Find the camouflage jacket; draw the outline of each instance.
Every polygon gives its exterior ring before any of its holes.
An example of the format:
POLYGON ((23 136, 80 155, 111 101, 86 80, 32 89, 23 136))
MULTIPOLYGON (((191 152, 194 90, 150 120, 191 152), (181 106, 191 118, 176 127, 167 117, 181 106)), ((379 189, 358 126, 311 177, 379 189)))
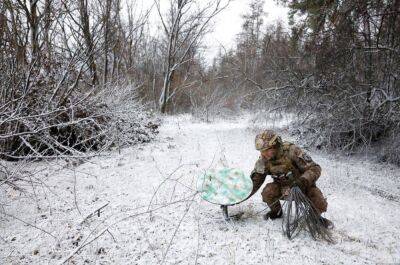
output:
POLYGON ((304 152, 301 148, 289 142, 284 142, 279 149, 275 158, 270 160, 266 160, 260 156, 255 165, 255 167, 251 174, 251 177, 253 181, 253 190, 252 194, 258 190, 258 189, 263 183, 267 175, 271 175, 275 181, 282 185, 290 185, 289 178, 293 180, 294 179, 301 177, 306 179, 310 185, 315 185, 315 184, 321 173, 321 167, 311 159, 311 157, 304 152), (282 181, 282 176, 286 176, 287 181, 282 181))

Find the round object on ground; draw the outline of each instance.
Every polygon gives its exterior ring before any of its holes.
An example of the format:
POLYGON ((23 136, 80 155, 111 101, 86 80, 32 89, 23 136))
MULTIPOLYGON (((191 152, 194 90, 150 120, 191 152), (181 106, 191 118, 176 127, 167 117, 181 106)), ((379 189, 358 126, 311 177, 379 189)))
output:
POLYGON ((250 176, 244 174, 240 169, 230 168, 224 168, 217 170, 213 169, 206 172, 198 177, 197 184, 197 188, 201 193, 201 197, 205 200, 211 203, 222 205, 233 205, 239 203, 248 198, 253 188, 253 184, 250 176))

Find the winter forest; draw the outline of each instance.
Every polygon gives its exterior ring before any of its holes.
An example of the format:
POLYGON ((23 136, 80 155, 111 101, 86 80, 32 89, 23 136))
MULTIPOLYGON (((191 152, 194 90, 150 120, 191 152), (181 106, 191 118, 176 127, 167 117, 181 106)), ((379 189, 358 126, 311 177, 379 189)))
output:
POLYGON ((0 0, 0 264, 400 264, 400 53, 400 0, 47 0, 0 0), (273 169, 282 154, 291 169, 284 171, 285 185, 273 169), (228 196, 222 190, 236 195, 247 190, 239 181, 250 182, 246 196, 228 204, 221 201, 228 196), (313 200, 312 189, 317 188, 329 206, 321 213, 313 200), (268 183, 279 183, 278 198, 271 204, 268 200, 271 188, 268 183), (239 176, 231 187, 230 177, 220 174, 234 168, 239 176), (324 231, 319 220, 330 220, 335 226, 324 231), (276 202, 282 204, 279 217, 271 218, 276 202), (277 135, 265 136, 257 143, 259 133, 272 129, 277 135), (256 190, 255 173, 266 179, 256 190), (309 176, 313 166, 320 168, 314 180, 309 176), (229 43, 224 36, 226 32, 234 32, 229 43), (214 202, 206 192, 221 196, 214 202), (297 231, 292 239, 287 231, 297 231), (269 19, 277 12, 280 19, 269 19), (329 240, 320 239, 329 232, 329 240), (266 153, 276 151, 270 159, 266 153), (282 190, 289 184, 288 194, 282 190), (205 186, 208 175, 210 186, 205 186))

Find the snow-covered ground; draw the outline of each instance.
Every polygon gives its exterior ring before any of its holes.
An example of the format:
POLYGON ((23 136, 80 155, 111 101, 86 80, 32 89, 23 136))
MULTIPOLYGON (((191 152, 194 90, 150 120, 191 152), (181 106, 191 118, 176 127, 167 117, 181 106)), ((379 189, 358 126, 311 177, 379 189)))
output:
MULTIPOLYGON (((35 164, 36 177, 43 182, 35 181, 35 185, 26 187, 26 193, 12 190, 1 191, 2 208, 0 218, 0 264, 58 264, 71 256, 67 263, 74 264, 308 264, 359 264, 400 263, 400 170, 396 167, 350 158, 309 151, 314 160, 322 166, 324 172, 317 183, 329 201, 328 212, 324 215, 334 221, 336 228, 332 231, 337 244, 315 241, 305 232, 290 241, 282 234, 280 221, 264 221, 262 215, 267 209, 260 196, 260 191, 247 201, 230 209, 231 213, 245 211, 241 220, 225 222, 218 207, 201 200, 195 191, 196 177, 207 168, 225 166, 240 168, 250 173, 258 156, 253 143, 254 136, 263 125, 254 126, 251 115, 228 121, 221 121, 208 124, 193 121, 190 116, 165 117, 158 139, 146 145, 130 147, 95 158, 78 165, 72 165, 67 161, 35 164), (100 214, 95 210, 102 207, 100 214)), ((286 121, 275 124, 281 127, 287 126, 286 121)))

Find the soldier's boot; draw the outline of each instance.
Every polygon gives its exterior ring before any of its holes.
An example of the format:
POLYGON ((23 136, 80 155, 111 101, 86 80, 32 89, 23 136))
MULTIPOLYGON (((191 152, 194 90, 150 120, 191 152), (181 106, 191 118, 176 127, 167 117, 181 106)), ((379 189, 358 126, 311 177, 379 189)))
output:
POLYGON ((334 226, 333 222, 328 219, 324 217, 320 216, 320 221, 325 228, 328 229, 333 229, 334 227, 334 226))
POLYGON ((281 211, 277 212, 270 211, 263 216, 264 219, 266 220, 270 219, 273 220, 278 218, 282 218, 282 211, 280 210, 281 211))

